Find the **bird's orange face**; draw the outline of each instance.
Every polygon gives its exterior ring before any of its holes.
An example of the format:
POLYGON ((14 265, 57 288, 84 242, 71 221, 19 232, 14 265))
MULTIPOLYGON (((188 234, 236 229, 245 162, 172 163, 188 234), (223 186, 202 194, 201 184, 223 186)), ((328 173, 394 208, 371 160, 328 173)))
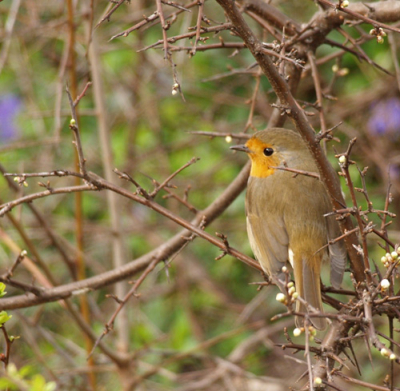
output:
POLYGON ((273 145, 262 141, 256 138, 252 138, 247 141, 245 145, 248 149, 247 152, 250 158, 252 163, 250 175, 254 177, 263 178, 267 177, 275 172, 275 169, 271 167, 278 167, 280 164, 280 160, 276 151, 273 145))

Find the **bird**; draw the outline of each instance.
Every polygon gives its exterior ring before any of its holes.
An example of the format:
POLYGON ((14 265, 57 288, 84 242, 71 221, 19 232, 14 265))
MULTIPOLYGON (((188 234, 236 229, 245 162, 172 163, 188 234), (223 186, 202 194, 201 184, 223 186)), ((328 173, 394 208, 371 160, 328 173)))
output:
MULTIPOLYGON (((233 150, 246 152, 251 160, 251 167, 245 203, 247 231, 251 248, 263 271, 270 276, 284 277, 282 269, 289 261, 293 268, 295 288, 301 298, 317 310, 323 312, 320 283, 321 262, 330 260, 330 280, 333 287, 339 288, 342 282, 347 256, 346 250, 342 241, 328 242, 342 235, 334 215, 324 216, 333 210, 328 193, 323 183, 318 179, 300 174, 296 175, 291 172, 277 168, 282 167, 316 173, 318 172, 316 164, 300 134, 284 128, 270 128, 257 132, 243 145, 231 146, 233 150)), ((310 317, 311 324, 320 331, 326 328, 326 319, 322 317, 310 317)), ((311 311, 297 299, 295 312, 304 314, 311 311)), ((304 327, 304 316, 295 316, 296 327, 304 327)))

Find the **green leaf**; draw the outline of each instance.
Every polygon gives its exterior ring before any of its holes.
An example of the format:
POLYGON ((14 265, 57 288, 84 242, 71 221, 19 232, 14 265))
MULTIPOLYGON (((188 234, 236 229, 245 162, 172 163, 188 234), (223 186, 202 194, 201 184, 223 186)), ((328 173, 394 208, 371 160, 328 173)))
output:
POLYGON ((33 377, 30 383, 31 383, 30 391, 41 391, 44 389, 46 382, 45 384, 45 379, 40 375, 38 374, 34 376, 33 377))
POLYGON ((4 283, 0 282, 0 298, 6 295, 8 293, 5 291, 6 285, 4 283))
POLYGON ((11 319, 12 315, 7 315, 9 314, 5 311, 1 311, 0 314, 0 327, 10 319, 11 319))
POLYGON ((46 384, 43 390, 46 391, 52 391, 56 390, 57 386, 56 382, 50 382, 46 384))

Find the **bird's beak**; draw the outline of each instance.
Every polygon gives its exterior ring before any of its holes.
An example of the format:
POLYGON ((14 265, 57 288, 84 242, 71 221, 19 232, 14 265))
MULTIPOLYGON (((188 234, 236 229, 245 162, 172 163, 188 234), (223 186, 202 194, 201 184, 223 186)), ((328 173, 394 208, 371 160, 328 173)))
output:
POLYGON ((249 148, 245 145, 238 145, 234 146, 231 146, 230 149, 238 151, 240 151, 244 152, 249 153, 251 152, 249 148))

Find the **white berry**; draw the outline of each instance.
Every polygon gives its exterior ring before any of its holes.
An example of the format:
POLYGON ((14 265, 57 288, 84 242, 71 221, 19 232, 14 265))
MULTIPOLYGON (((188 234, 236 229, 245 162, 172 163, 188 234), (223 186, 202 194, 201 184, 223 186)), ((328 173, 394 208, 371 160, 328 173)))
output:
POLYGON ((383 290, 385 290, 389 288, 390 287, 390 283, 389 280, 385 279, 383 279, 380 284, 383 290))

